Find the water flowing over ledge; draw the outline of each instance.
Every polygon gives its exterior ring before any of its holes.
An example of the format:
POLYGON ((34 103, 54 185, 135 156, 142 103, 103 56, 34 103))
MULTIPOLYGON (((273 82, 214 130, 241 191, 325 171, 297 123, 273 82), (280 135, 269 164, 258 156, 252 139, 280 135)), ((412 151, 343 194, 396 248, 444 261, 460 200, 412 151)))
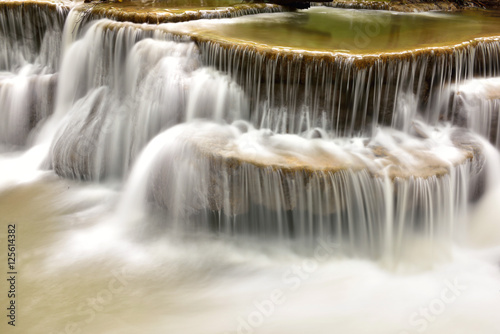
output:
MULTIPOLYGON (((217 334, 226 333, 394 333, 461 334, 498 332, 500 237, 500 157, 498 149, 498 45, 489 29, 483 36, 471 25, 468 37, 448 44, 405 49, 402 57, 384 41, 388 52, 342 52, 332 47, 327 54, 301 50, 332 34, 320 23, 314 34, 303 20, 316 10, 290 14, 299 23, 288 31, 294 34, 308 28, 311 40, 295 47, 220 38, 213 42, 200 35, 208 23, 136 24, 86 16, 78 9, 69 10, 17 2, 22 10, 0 10, 0 224, 4 233, 8 224, 16 224, 19 241, 19 333, 155 333, 217 334), (276 293, 283 297, 274 304, 276 293)), ((352 19, 353 27, 375 41, 373 21, 361 12, 345 10, 339 16, 352 19)), ((408 34, 413 18, 403 14, 395 18, 408 34)), ((445 14, 425 13, 424 19, 450 21, 445 14)), ((425 42, 425 28, 412 34, 425 42)))
POLYGON ((421 129, 430 137, 426 140, 411 137, 393 130, 382 130, 372 139, 338 139, 305 138, 294 135, 275 135, 266 130, 255 130, 248 124, 240 121, 231 126, 204 122, 178 125, 155 137, 139 158, 126 187, 128 195, 122 204, 127 213, 138 212, 142 198, 146 198, 167 210, 170 221, 180 229, 211 230, 236 235, 257 235, 263 237, 296 238, 300 241, 313 243, 318 237, 331 238, 340 246, 345 252, 375 257, 397 253, 403 246, 406 239, 417 233, 430 240, 450 237, 451 226, 458 228, 457 218, 462 214, 474 184, 483 168, 479 142, 468 140, 465 132, 453 134, 456 129, 421 129), (452 142, 451 137, 464 142, 458 146, 452 142))
MULTIPOLYGON (((408 47, 402 31, 402 45, 396 41, 394 52, 375 52, 364 44, 350 50, 307 50, 291 46, 271 46, 246 40, 244 28, 240 40, 222 36, 234 25, 265 21, 279 25, 291 18, 307 25, 308 15, 340 16, 355 25, 378 22, 381 28, 391 30, 392 14, 380 13, 354 17, 352 11, 317 9, 289 14, 257 15, 251 18, 154 25, 122 22, 106 19, 91 21, 78 9, 60 12, 53 24, 36 5, 32 21, 43 23, 33 28, 37 43, 21 43, 4 56, 20 87, 29 87, 18 72, 23 54, 31 55, 30 64, 40 64, 33 80, 43 82, 36 95, 53 96, 57 84, 57 97, 34 103, 40 112, 25 107, 31 129, 41 122, 39 132, 51 134, 37 137, 51 147, 43 165, 64 177, 81 180, 134 182, 134 174, 141 182, 137 189, 130 185, 125 192, 132 203, 147 200, 165 209, 173 221, 224 231, 312 238, 323 232, 351 240, 350 250, 367 245, 361 253, 377 255, 394 252, 394 242, 401 246, 403 234, 423 230, 427 239, 448 230, 469 199, 479 197, 484 190, 485 168, 484 144, 471 133, 440 124, 444 119, 458 123, 456 96, 452 90, 477 77, 500 76, 500 41, 494 34, 496 22, 488 17, 482 26, 483 38, 471 29, 469 39, 443 46, 442 40, 430 41, 431 45, 401 51, 398 47, 408 47), (63 62, 47 53, 65 53, 63 62), (209 125, 198 126, 199 119, 210 120, 209 125), (141 159, 143 150, 156 153, 141 159), (65 18, 66 26, 62 32, 61 18, 65 18), (262 157, 251 152, 267 152, 262 157), (435 209, 430 203, 441 203, 435 209)), ((434 14, 405 16, 401 20, 459 20, 477 28, 474 17, 451 17, 434 14)), ((27 100, 26 95, 10 93, 11 81, 5 79, 0 86, 2 98, 13 111, 21 104, 8 102, 14 98, 27 100)), ((21 145, 28 139, 29 131, 7 133, 3 141, 21 145)), ((7 111, 7 128, 19 129, 12 111, 7 111)), ((15 46, 16 39, 5 34, 5 41, 15 46)))
POLYGON ((55 72, 59 68, 62 34, 64 23, 69 10, 68 8, 49 2, 39 2, 35 3, 29 2, 9 1, 0 4, 0 42, 2 46, 0 53, 0 70, 4 71, 6 70, 11 71, 26 64, 35 64, 43 67, 47 67, 46 71, 55 72))
POLYGON ((60 66, 62 35, 64 23, 68 10, 64 7, 51 3, 40 2, 36 6, 22 2, 7 2, 0 4, 0 102, 2 109, 0 116, 0 143, 20 146, 24 145, 30 132, 39 122, 52 114, 54 110, 58 71, 60 66))
POLYGON ((339 51, 311 51, 253 44, 247 41, 222 40, 208 32, 215 25, 230 26, 235 19, 230 19, 219 25, 218 20, 202 22, 194 24, 138 25, 108 21, 107 27, 113 35, 119 31, 134 30, 139 38, 148 38, 165 34, 176 40, 193 40, 199 46, 202 64, 215 67, 227 73, 242 87, 249 99, 250 118, 257 127, 268 127, 274 131, 296 133, 319 126, 340 135, 369 134, 379 123, 403 129, 408 128, 407 115, 419 115, 433 124, 448 116, 433 112, 451 97, 443 93, 445 87, 479 76, 497 76, 500 70, 499 57, 500 43, 498 37, 477 37, 472 40, 446 46, 430 46, 413 50, 370 54, 352 54, 339 51))
POLYGON ((190 39, 180 38, 163 29, 146 29, 134 25, 102 20, 87 28, 83 36, 72 44, 61 70, 63 110, 67 110, 52 144, 50 162, 56 172, 65 177, 87 180, 120 179, 129 174, 123 212, 149 211, 138 204, 147 199, 169 212, 167 216, 184 228, 205 229, 244 235, 249 233, 302 238, 312 240, 321 232, 351 239, 345 251, 372 256, 391 253, 396 249, 379 240, 380 235, 401 247, 404 239, 423 227, 425 238, 441 237, 464 206, 482 169, 481 144, 468 142, 466 131, 434 145, 433 131, 409 122, 405 133, 392 130, 394 135, 380 135, 373 138, 341 138, 323 128, 312 129, 298 135, 278 135, 269 130, 252 130, 252 125, 237 120, 249 119, 249 103, 243 91, 230 77, 203 65, 200 51, 190 39), (252 152, 264 152, 265 147, 276 147, 287 160, 252 157, 252 152), (296 150, 302 145, 306 153, 317 145, 322 157, 297 160, 296 150), (200 118, 236 123, 232 127, 214 123, 206 129, 189 124, 200 118), (421 161, 411 168, 405 167, 405 159, 421 161), (436 202, 442 203, 427 214, 428 204, 436 202), (397 149, 399 142, 413 148, 408 151, 397 149), (372 211, 359 215, 359 208, 365 206, 372 211), (326 153, 336 150, 340 156, 334 159, 326 153), (454 196, 443 200, 451 186, 454 196), (394 242, 393 229, 397 229, 401 235, 394 242), (448 161, 442 153, 456 152, 448 161), (76 81, 71 78, 86 76, 86 81, 76 81), (392 210, 402 210, 395 213, 399 220, 394 222, 392 210), (239 154, 234 153, 234 146, 243 148, 239 154), (187 122, 163 133, 164 129, 187 122), (373 203, 373 193, 380 203, 373 203), (354 201, 359 207, 349 207, 354 201), (131 165, 138 166, 129 173, 131 165), (433 149, 425 151, 429 143, 433 149))
POLYGON ((105 18, 127 22, 157 24, 171 22, 179 22, 203 19, 212 19, 231 18, 262 13, 274 13, 288 11, 288 9, 278 5, 259 3, 244 3, 240 1, 228 1, 228 6, 224 7, 218 5, 202 7, 201 5, 195 6, 187 6, 180 1, 179 5, 175 3, 164 5, 160 3, 155 6, 143 6, 133 3, 128 3, 97 4, 87 8, 82 6, 81 10, 84 10, 89 19, 95 20, 101 18, 105 18))
POLYGON ((169 22, 179 22, 203 19, 211 19, 230 18, 261 13, 274 13, 287 11, 291 10, 278 5, 261 3, 248 3, 239 0, 185 1, 170 1, 167 3, 145 2, 125 0, 125 2, 102 3, 98 2, 90 4, 84 4, 81 2, 61 0, 6 0, 1 6, 5 10, 8 8, 18 8, 15 10, 20 10, 34 8, 30 10, 53 10, 67 13, 72 7, 84 14, 80 19, 83 23, 87 23, 91 21, 106 18, 126 22, 157 24, 169 22))
MULTIPOLYGON (((277 14, 272 17, 263 15, 240 19, 205 22, 194 27, 191 23, 175 25, 170 28, 191 36, 198 43, 205 63, 229 73, 245 90, 251 98, 252 119, 254 123, 277 131, 297 133, 313 127, 321 127, 341 135, 367 134, 380 123, 404 129, 409 125, 403 121, 407 116, 420 114, 425 120, 434 124, 443 117, 433 111, 448 98, 443 92, 444 87, 478 76, 499 76, 500 39, 494 35, 499 22, 491 18, 490 32, 482 32, 491 37, 476 37, 474 31, 467 32, 472 40, 463 35, 452 37, 453 43, 447 45, 438 37, 424 46, 413 45, 400 36, 407 50, 402 50, 397 41, 385 40, 382 30, 392 31, 393 19, 390 13, 362 13, 351 19, 349 11, 314 9, 298 14, 277 14), (323 29, 328 32, 326 36, 318 30, 294 33, 291 26, 291 39, 279 38, 279 28, 287 25, 287 20, 301 23, 310 28, 307 22, 316 17, 333 17, 344 20, 335 25, 336 20, 328 21, 323 29), (359 29, 348 33, 349 38, 334 40, 342 24, 350 24, 359 29), (374 49, 372 45, 379 40, 393 45, 394 52, 374 49), (316 45, 318 49, 298 48, 287 40, 302 40, 307 45, 316 45), (277 29, 277 34, 261 38, 261 31, 277 29), (327 43, 333 43, 333 51, 325 51, 327 43), (355 32, 363 33, 366 41, 357 39, 362 36, 355 32), (234 34, 241 26, 244 32, 234 34), (256 22, 265 23, 261 28, 256 22), (248 26, 255 30, 244 30, 248 26)), ((452 16, 434 17, 427 14, 403 14, 399 20, 405 21, 422 20, 428 24, 442 20, 455 22, 452 16)), ((434 35, 439 35, 439 31, 430 27, 434 35)))
POLYGON ((461 126, 470 128, 488 139, 498 148, 500 148, 500 125, 499 121, 500 109, 500 78, 498 77, 483 79, 475 79, 467 81, 460 85, 454 85, 447 87, 451 97, 443 106, 443 114, 447 114, 453 121, 461 126))

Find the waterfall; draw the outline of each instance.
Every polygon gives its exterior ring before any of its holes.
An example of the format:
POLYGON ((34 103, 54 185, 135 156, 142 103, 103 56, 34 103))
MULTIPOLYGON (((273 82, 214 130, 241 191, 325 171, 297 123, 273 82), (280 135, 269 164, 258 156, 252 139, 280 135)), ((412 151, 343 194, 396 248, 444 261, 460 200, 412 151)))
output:
POLYGON ((276 13, 291 10, 284 7, 268 3, 237 3, 237 1, 218 4, 214 3, 212 7, 208 4, 206 9, 194 11, 188 1, 180 1, 174 5, 172 1, 168 1, 170 6, 175 6, 182 9, 185 5, 188 9, 184 11, 176 9, 170 10, 165 10, 160 3, 157 5, 153 4, 141 6, 140 4, 135 4, 135 8, 131 11, 112 4, 101 4, 88 9, 88 17, 83 19, 83 21, 88 21, 106 18, 116 21, 156 24, 170 22, 180 22, 193 20, 231 18, 262 13, 276 13))
POLYGON ((420 117, 435 125, 439 120, 439 114, 434 111, 448 96, 442 91, 452 83, 456 85, 478 76, 498 76, 500 72, 499 54, 500 43, 496 40, 465 43, 447 50, 436 50, 429 53, 419 52, 393 55, 393 57, 383 55, 368 57, 333 56, 317 57, 313 55, 276 52, 271 55, 252 47, 233 46, 210 41, 202 42, 200 47, 205 63, 230 73, 252 98, 252 119, 255 125, 271 128, 275 131, 297 133, 316 127, 320 127, 340 135, 350 136, 369 134, 379 124, 405 129, 407 125, 404 120, 416 117, 418 111, 423 110, 420 117), (403 108, 411 108, 402 116, 403 108))
POLYGON ((55 102, 55 95, 60 58, 60 46, 64 21, 67 12, 54 6, 44 5, 25 8, 19 6, 6 4, 0 7, 0 123, 0 144, 24 146, 30 132, 40 121, 45 119, 53 113, 55 102))
MULTIPOLYGON (((472 161, 467 150, 455 148, 451 138, 469 143, 461 132, 454 135, 454 130, 430 132, 428 140, 416 139, 390 129, 382 130, 372 139, 359 140, 318 138, 309 139, 295 135, 278 135, 265 130, 255 130, 250 124, 238 122, 231 126, 197 122, 177 126, 156 137, 138 160, 126 192, 123 206, 127 208, 145 198, 166 209, 174 228, 190 228, 228 233, 234 235, 257 235, 264 237, 294 238, 299 242, 313 243, 319 237, 330 237, 347 252, 375 256, 399 252, 408 238, 420 234, 429 239, 452 238, 454 230, 460 230, 458 217, 464 214, 470 191, 470 185, 482 168, 476 159, 472 161)), ((140 212, 142 208, 135 206, 134 212, 140 212)))
POLYGON ((59 175, 82 179, 121 178, 147 143, 159 132, 178 123, 198 118, 207 118, 221 121, 244 118, 247 113, 247 103, 243 91, 226 76, 200 64, 199 53, 194 43, 180 40, 165 32, 140 29, 131 25, 118 25, 108 20, 101 20, 91 25, 82 37, 69 47, 61 69, 56 115, 63 120, 58 129, 58 134, 52 145, 51 165, 59 175))
POLYGON ((500 108, 500 78, 496 77, 485 79, 475 79, 467 81, 460 85, 454 85, 447 87, 450 101, 446 101, 443 107, 444 113, 450 113, 454 121, 462 126, 466 126, 487 139, 494 144, 498 149, 500 146, 499 118, 500 108))
MULTIPOLYGON (((85 3, 81 0, 0 0, 0 235, 8 244, 9 288, 8 322, 14 321, 20 333, 177 333, 196 334, 307 333, 442 334, 499 333, 500 234, 500 24, 498 13, 486 11, 403 13, 319 7, 295 11, 268 4, 242 4, 242 0, 128 0, 85 3)), ((396 2, 347 1, 355 6, 397 7, 396 2)), ((423 8, 442 6, 442 2, 419 4, 423 8)))
POLYGON ((118 216, 137 224, 152 211, 160 211, 166 226, 179 230, 211 232, 311 243, 319 237, 330 238, 348 254, 376 257, 397 255, 409 239, 417 236, 429 241, 453 240, 464 228, 461 218, 468 213, 469 203, 480 198, 490 177, 484 170, 488 145, 478 134, 497 142, 497 101, 475 92, 468 93, 467 83, 480 81, 485 87, 498 84, 491 77, 500 77, 500 43, 496 37, 477 38, 447 47, 430 47, 416 50, 363 55, 280 48, 273 50, 261 46, 205 37, 200 31, 217 24, 228 24, 228 19, 152 25, 97 19, 79 7, 53 15, 31 6, 28 29, 10 28, 12 11, 2 11, 2 41, 10 46, 1 59, 6 71, 0 78, 0 98, 6 109, 1 111, 2 143, 18 145, 44 144, 50 147, 43 166, 62 177, 85 181, 124 183, 123 197, 118 206, 118 216), (19 39, 10 33, 22 30, 19 39), (30 40, 25 34, 38 36, 30 40))
POLYGON ((0 70, 5 71, 14 71, 27 64, 35 64, 41 67, 46 67, 46 71, 53 72, 58 69, 60 58, 60 44, 62 31, 67 11, 64 7, 58 7, 54 5, 46 4, 23 6, 7 3, 0 7, 0 44, 2 47, 0 50, 0 70))

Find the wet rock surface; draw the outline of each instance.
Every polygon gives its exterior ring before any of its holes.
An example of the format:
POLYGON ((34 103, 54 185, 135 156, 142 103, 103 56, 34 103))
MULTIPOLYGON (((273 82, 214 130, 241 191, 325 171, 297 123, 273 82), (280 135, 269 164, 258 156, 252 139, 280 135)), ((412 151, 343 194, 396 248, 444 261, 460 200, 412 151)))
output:
POLYGON ((174 1, 166 3, 157 2, 149 3, 147 2, 143 3, 134 1, 94 3, 81 9, 86 11, 86 15, 94 19, 99 18, 107 18, 118 21, 138 23, 160 24, 170 22, 179 22, 203 19, 213 19, 228 18, 261 13, 269 13, 286 11, 291 10, 275 4, 261 3, 249 3, 238 0, 228 0, 220 1, 214 0, 212 1, 174 1))
POLYGON ((321 5, 342 8, 364 9, 387 10, 405 12, 409 12, 442 11, 456 11, 473 8, 478 9, 500 9, 500 4, 495 0, 480 1, 478 0, 440 0, 436 1, 426 0, 388 0, 384 1, 362 0, 333 0, 335 1, 325 3, 321 2, 313 3, 313 5, 321 5))

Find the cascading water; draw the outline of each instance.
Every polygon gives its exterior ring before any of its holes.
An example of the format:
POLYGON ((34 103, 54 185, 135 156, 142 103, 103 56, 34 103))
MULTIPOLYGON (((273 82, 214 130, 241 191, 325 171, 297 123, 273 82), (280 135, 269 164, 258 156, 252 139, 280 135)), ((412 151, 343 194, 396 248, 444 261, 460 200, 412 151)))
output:
POLYGON ((56 72, 59 66, 60 52, 60 43, 62 39, 62 30, 66 11, 44 6, 25 9, 19 6, 11 6, 7 5, 0 7, 0 103, 2 110, 0 117, 0 144, 24 145, 29 133, 39 121, 48 117, 53 111, 57 76, 56 72))
POLYGON ((440 114, 434 111, 450 97, 442 91, 446 86, 479 76, 498 76, 500 69, 498 57, 500 46, 497 37, 474 39, 479 34, 486 36, 499 30, 496 18, 485 18, 484 27, 478 27, 479 23, 472 18, 438 14, 415 14, 400 18, 400 14, 385 12, 362 12, 314 8, 305 13, 265 14, 229 20, 194 22, 171 25, 171 30, 190 35, 199 42, 205 64, 219 68, 231 74, 251 98, 252 121, 256 126, 269 128, 276 132, 299 133, 318 126, 339 136, 369 135, 379 123, 408 131, 411 118, 420 117, 432 124, 438 124, 440 114), (438 45, 444 42, 439 35, 419 32, 414 26, 428 26, 444 29, 448 28, 457 30, 449 38, 450 47, 432 47, 433 42, 438 45), (464 35, 471 37, 472 41, 463 42, 464 35), (293 28, 297 25, 303 26, 303 30, 293 28), (273 43, 280 47, 269 48, 273 43), (274 30, 276 34, 264 34, 274 30), (332 53, 331 49, 340 51, 332 53))
POLYGON ((498 117, 500 112, 500 80, 497 76, 492 78, 470 80, 459 86, 455 85, 448 87, 451 103, 447 100, 443 108, 444 113, 451 113, 456 122, 463 126, 467 126, 491 141, 496 147, 500 147, 500 138, 498 117))
POLYGON ((255 235, 289 239, 312 244, 319 238, 331 239, 348 252, 378 257, 382 254, 390 254, 402 248, 405 240, 419 234, 428 239, 452 237, 453 225, 458 230, 459 224, 456 220, 466 207, 470 179, 481 168, 468 162, 473 152, 455 146, 451 139, 458 136, 451 129, 435 132, 426 129, 427 139, 417 139, 396 131, 382 130, 367 143, 360 139, 344 140, 323 138, 309 139, 294 135, 274 135, 268 130, 256 130, 244 122, 231 126, 208 123, 196 123, 177 126, 159 135, 138 161, 143 176, 133 177, 128 191, 133 197, 125 197, 125 209, 142 198, 148 198, 167 210, 170 222, 174 222, 178 229, 187 229, 191 225, 197 230, 203 229, 220 231, 235 235, 255 235))
POLYGON ((91 26, 81 40, 74 43, 68 51, 67 63, 62 64, 61 82, 66 84, 61 88, 57 109, 65 118, 59 130, 59 134, 53 143, 51 163, 59 175, 84 179, 99 179, 107 176, 112 178, 121 177, 144 146, 162 130, 178 123, 201 117, 217 120, 230 120, 245 117, 246 98, 240 88, 225 76, 208 68, 200 66, 198 52, 193 42, 176 41, 166 33, 140 30, 135 27, 114 27, 113 22, 104 20, 91 26), (75 77, 86 79, 74 81, 75 77))
POLYGON ((494 313, 500 302, 491 295, 498 290, 500 228, 491 212, 499 197, 498 110, 500 62, 497 22, 486 13, 482 20, 465 15, 364 13, 350 10, 316 9, 284 14, 262 14, 247 18, 155 25, 118 22, 92 15, 81 5, 69 11, 31 2, 24 5, 0 4, 0 83, 0 223, 19 225, 20 270, 23 274, 18 323, 26 333, 115 333, 305 333, 330 333, 334 328, 344 333, 471 333, 497 333, 500 329, 494 313), (333 23, 323 18, 335 17, 357 30, 358 21, 377 26, 388 35, 373 36, 372 44, 392 45, 391 52, 334 52, 315 50, 310 44, 324 39, 333 23), (463 30, 472 30, 469 42, 449 35, 451 47, 429 46, 416 50, 405 44, 409 27, 421 21, 425 24, 464 23, 463 30), (308 30, 312 37, 301 46, 248 41, 246 33, 254 34, 253 20, 275 26, 277 33, 308 30), (438 297, 446 312, 434 310, 438 297), (400 42, 384 38, 399 34, 400 42))
POLYGON ((242 0, 162 0, 158 1, 154 0, 148 0, 134 1, 126 0, 119 3, 100 3, 88 8, 82 8, 78 10, 86 10, 89 15, 87 18, 82 18, 83 23, 102 18, 107 18, 119 21, 139 23, 149 23, 156 24, 170 22, 178 22, 202 19, 212 19, 229 18, 264 13, 273 13, 285 11, 289 11, 289 8, 268 3, 258 2, 249 2, 242 0))

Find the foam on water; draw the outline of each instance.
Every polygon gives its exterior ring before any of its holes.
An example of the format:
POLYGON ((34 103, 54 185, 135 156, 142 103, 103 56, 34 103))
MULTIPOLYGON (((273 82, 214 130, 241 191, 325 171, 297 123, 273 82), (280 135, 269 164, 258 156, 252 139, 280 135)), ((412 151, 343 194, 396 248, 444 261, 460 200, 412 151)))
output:
POLYGON ((451 115, 452 119, 458 124, 468 127, 492 142, 496 147, 500 147, 499 115, 500 111, 500 79, 496 77, 484 79, 475 79, 467 81, 460 85, 453 85, 448 88, 448 92, 451 102, 447 102, 443 107, 444 112, 451 115))

